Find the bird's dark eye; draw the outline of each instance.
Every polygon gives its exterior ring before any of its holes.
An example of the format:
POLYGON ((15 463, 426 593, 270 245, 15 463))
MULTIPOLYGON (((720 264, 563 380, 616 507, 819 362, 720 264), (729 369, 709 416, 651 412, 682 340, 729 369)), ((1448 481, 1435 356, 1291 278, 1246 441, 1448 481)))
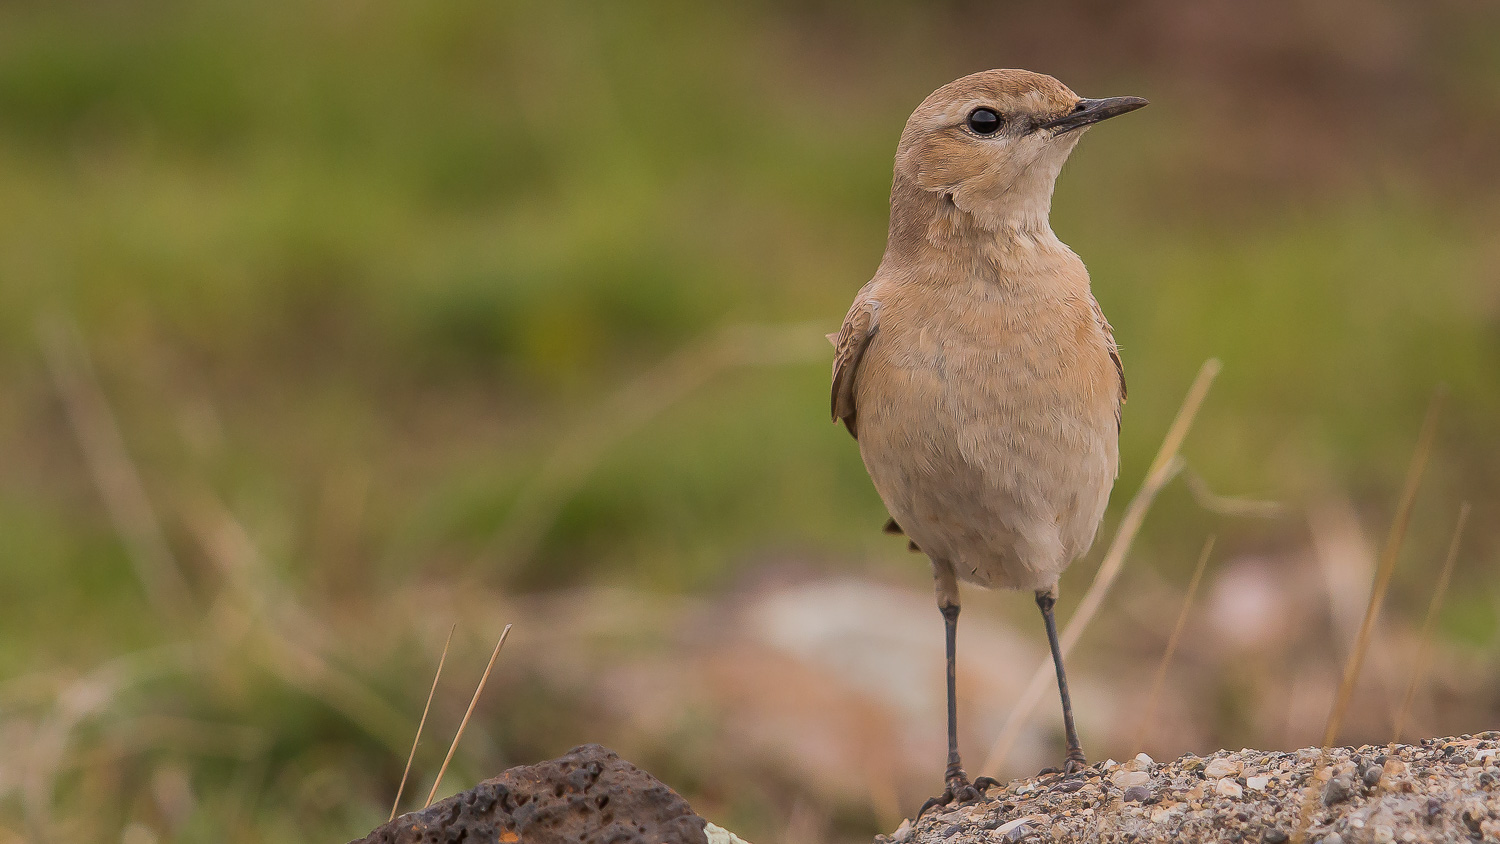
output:
POLYGON ((967 123, 970 129, 981 136, 992 135, 1000 129, 1002 122, 1000 115, 990 108, 982 107, 974 110, 968 116, 967 123))

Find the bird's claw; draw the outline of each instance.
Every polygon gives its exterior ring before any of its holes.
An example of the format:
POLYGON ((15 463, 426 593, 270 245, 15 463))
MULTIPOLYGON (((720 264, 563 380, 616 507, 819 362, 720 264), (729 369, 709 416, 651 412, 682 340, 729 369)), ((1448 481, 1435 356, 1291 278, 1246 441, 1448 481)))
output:
POLYGON ((928 799, 918 811, 915 819, 919 819, 930 809, 952 805, 965 805, 977 802, 985 797, 986 790, 1001 784, 992 777, 984 776, 980 777, 971 783, 963 772, 959 770, 956 774, 950 773, 947 778, 944 791, 936 797, 928 799))
POLYGON ((1065 780, 1082 774, 1087 767, 1087 761, 1081 750, 1070 750, 1065 760, 1064 765, 1060 768, 1048 766, 1037 773, 1038 777, 1055 775, 1055 781, 1065 780))

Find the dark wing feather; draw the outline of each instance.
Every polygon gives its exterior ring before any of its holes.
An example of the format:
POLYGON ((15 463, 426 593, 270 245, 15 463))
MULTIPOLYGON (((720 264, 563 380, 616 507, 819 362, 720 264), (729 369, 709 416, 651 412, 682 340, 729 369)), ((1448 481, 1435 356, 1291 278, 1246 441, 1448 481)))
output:
POLYGON ((831 394, 831 410, 834 420, 842 420, 851 434, 857 438, 856 414, 854 384, 859 363, 871 340, 878 330, 879 301, 868 298, 859 298, 852 306, 839 333, 829 336, 835 347, 831 394))
MULTIPOLYGON (((1094 315, 1105 336, 1108 353, 1117 371, 1120 389, 1119 400, 1119 405, 1123 405, 1127 397, 1127 388, 1123 365, 1112 327, 1105 316, 1096 299, 1090 298, 1092 309, 1094 315)), ((1117 431, 1121 422, 1120 410, 1118 405, 1116 411, 1117 431)))

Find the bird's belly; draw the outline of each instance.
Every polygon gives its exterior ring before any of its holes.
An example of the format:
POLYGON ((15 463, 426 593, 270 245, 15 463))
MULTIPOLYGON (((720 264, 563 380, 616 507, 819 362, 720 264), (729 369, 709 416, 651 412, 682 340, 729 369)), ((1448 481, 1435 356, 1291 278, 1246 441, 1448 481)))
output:
POLYGON ((859 441, 862 456, 876 487, 897 523, 926 554, 952 563, 960 578, 983 586, 1042 589, 1054 584, 1062 570, 1091 545, 1117 470, 1115 400, 1098 388, 1091 361, 1076 361, 1054 349, 1053 362, 1043 366, 1001 343, 981 346, 945 341, 938 349, 921 337, 903 347, 892 344, 865 364, 879 374, 859 384, 859 441))

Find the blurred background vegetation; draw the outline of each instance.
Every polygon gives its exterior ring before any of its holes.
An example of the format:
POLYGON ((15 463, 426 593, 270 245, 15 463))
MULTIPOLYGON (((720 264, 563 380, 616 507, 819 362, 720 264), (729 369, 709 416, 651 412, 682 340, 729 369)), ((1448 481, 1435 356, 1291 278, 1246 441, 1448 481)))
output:
MULTIPOLYGON (((1500 6, 1462 2, 828 3, 515 3, 496 0, 290 2, 12 0, 0 16, 0 841, 341 841, 384 821, 445 635, 458 630, 403 808, 419 807, 500 627, 517 626, 440 794, 586 741, 605 741, 678 788, 705 814, 758 842, 856 841, 889 829, 941 783, 941 629, 924 564, 878 530, 885 517, 850 440, 826 419, 829 350, 824 342, 883 250, 892 151, 906 115, 931 89, 968 71, 1011 65, 1052 73, 1085 96, 1145 95, 1152 108, 1090 133, 1062 175, 1053 228, 1087 260, 1128 366, 1122 474, 1101 538, 1109 538, 1197 367, 1211 355, 1225 364, 1183 454, 1215 493, 1281 502, 1277 519, 1213 512, 1177 482, 1158 499, 1116 591, 1075 657, 1084 742, 1094 758, 1315 744, 1428 398, 1441 381, 1451 392, 1371 663, 1343 738, 1389 741, 1394 701, 1416 669, 1417 633, 1461 500, 1475 506, 1407 735, 1478 732, 1500 719, 1500 236, 1500 6), (1219 542, 1159 707, 1141 701, 1207 534, 1219 542)), ((975 771, 1043 644, 1028 595, 971 595, 964 618, 965 750, 975 771)), ((1050 697, 1004 774, 1029 772, 1061 755, 1050 697)), ((1099 548, 1063 581, 1064 616, 1091 579, 1099 548)))

